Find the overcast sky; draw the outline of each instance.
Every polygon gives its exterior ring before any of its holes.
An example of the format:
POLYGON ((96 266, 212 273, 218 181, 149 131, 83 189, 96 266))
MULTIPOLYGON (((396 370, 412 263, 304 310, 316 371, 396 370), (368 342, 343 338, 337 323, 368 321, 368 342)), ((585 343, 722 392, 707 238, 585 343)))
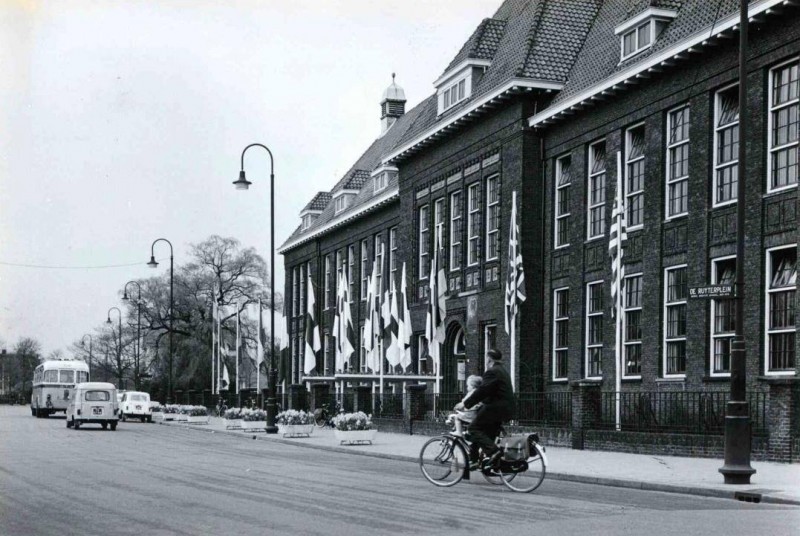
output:
MULTIPOLYGON (((276 180, 276 240, 280 245, 299 223, 298 212, 316 191, 329 189, 379 134, 379 101, 394 72, 408 99, 408 110, 433 92, 433 83, 482 19, 491 16, 502 0, 186 0, 182 1, 128 0, 0 0, 0 327, 0 342, 10 348, 23 335, 41 341, 44 353, 66 348, 105 320, 109 307, 118 305, 121 288, 129 280, 155 274, 146 266, 152 241, 162 236, 174 243, 176 264, 186 263, 187 246, 214 234, 236 237, 269 259, 268 158, 264 152, 248 151, 245 166, 254 185, 249 192, 236 191, 230 183, 237 178, 241 150, 252 141, 266 144, 274 153, 276 180)), ((168 270, 168 247, 158 244, 155 257, 167 260, 158 269, 168 270)), ((278 291, 283 289, 282 257, 276 254, 278 291)))

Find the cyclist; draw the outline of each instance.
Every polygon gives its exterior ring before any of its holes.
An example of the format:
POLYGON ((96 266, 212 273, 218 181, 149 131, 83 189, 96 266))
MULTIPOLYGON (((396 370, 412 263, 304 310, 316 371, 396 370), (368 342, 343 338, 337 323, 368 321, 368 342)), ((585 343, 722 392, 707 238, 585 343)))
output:
POLYGON ((477 465, 479 448, 484 452, 484 468, 492 467, 501 454, 495 443, 495 439, 499 434, 502 423, 513 418, 515 403, 511 379, 502 361, 502 353, 495 349, 491 349, 486 352, 487 368, 482 377, 482 384, 456 406, 456 410, 470 409, 481 401, 483 404, 468 429, 471 441, 470 462, 471 468, 477 465))

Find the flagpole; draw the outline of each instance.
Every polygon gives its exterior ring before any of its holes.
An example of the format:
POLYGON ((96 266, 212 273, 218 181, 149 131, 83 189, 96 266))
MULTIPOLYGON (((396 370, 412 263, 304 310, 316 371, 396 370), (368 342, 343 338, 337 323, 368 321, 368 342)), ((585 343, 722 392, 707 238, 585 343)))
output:
POLYGON ((240 318, 239 313, 240 305, 238 301, 237 302, 236 323, 237 321, 236 330, 236 385, 235 392, 238 396, 239 392, 240 379, 239 372, 240 350, 240 318))
MULTIPOLYGON (((513 309, 514 313, 511 317, 510 322, 510 334, 511 340, 510 353, 511 375, 512 390, 517 390, 515 385, 517 373, 516 364, 516 304, 513 309)), ((515 234, 516 220, 516 189, 512 193, 512 213, 511 232, 515 234)), ((507 289, 508 299, 516 300, 516 276, 514 279, 514 285, 512 289, 507 289), (513 295, 509 294, 513 291, 513 295)), ((513 235, 508 240, 515 239, 513 235)), ((515 244, 517 248, 520 244, 515 244)), ((510 271, 511 266, 507 267, 510 271)), ((515 258, 517 252, 515 251, 515 258)))
POLYGON ((262 306, 260 297, 258 303, 259 318, 258 329, 258 340, 259 344, 257 346, 259 354, 256 359, 256 369, 257 385, 256 400, 258 400, 258 396, 260 392, 260 366, 262 358, 262 349, 263 347, 261 341, 263 325, 262 311, 261 306, 262 306))
MULTIPOLYGON (((621 281, 617 281, 617 292, 614 305, 616 318, 615 325, 615 355, 616 359, 615 370, 615 424, 617 432, 621 430, 621 399, 622 351, 621 345, 622 341, 622 321, 621 316, 622 290, 621 281)), ((619 210, 624 210, 621 203, 622 199, 623 174, 622 167, 622 155, 619 150, 617 153, 617 167, 618 175, 616 195, 618 203, 616 203, 619 210)), ((615 264, 615 277, 621 279, 622 255, 621 228, 618 231, 618 241, 617 254, 614 260, 615 264)))
POLYGON ((215 392, 215 372, 216 368, 215 357, 215 313, 215 308, 213 300, 215 299, 216 292, 214 290, 214 294, 212 297, 212 304, 211 327, 211 363, 212 367, 211 382, 211 395, 217 394, 215 392))

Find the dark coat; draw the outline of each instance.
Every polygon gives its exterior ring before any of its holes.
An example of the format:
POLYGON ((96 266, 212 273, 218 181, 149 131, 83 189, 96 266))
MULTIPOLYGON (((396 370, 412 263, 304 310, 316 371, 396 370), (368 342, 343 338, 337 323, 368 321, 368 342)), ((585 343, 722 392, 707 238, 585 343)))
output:
POLYGON ((495 362, 494 366, 485 371, 482 377, 482 384, 471 393, 464 401, 465 408, 469 408, 482 401, 486 409, 498 416, 504 421, 513 419, 516 405, 510 376, 502 363, 495 362))

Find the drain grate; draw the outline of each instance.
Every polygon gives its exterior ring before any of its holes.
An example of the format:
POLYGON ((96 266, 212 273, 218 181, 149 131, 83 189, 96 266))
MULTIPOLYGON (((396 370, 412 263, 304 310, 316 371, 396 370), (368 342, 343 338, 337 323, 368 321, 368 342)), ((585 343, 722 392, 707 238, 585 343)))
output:
POLYGON ((760 493, 744 492, 735 492, 734 498, 738 500, 743 502, 754 503, 760 503, 762 499, 762 495, 760 493))

